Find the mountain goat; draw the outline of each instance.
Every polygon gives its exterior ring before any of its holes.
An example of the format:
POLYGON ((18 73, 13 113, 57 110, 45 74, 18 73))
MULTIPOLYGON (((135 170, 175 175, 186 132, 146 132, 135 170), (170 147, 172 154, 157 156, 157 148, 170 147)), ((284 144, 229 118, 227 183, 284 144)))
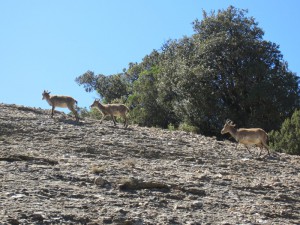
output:
POLYGON ((233 138, 239 143, 244 144, 249 152, 250 153, 251 153, 249 149, 248 150, 248 145, 255 145, 261 148, 259 155, 260 155, 263 148, 266 148, 268 152, 268 155, 270 155, 269 149, 267 145, 267 141, 268 137, 267 133, 262 129, 260 128, 247 128, 249 129, 244 128, 236 129, 235 126, 231 120, 227 120, 222 130, 221 129, 221 134, 230 133, 233 138))
POLYGON ((128 107, 123 104, 101 104, 100 101, 97 100, 96 99, 90 107, 95 107, 102 113, 102 117, 100 123, 102 123, 102 122, 105 117, 110 115, 112 119, 115 126, 116 126, 116 122, 114 116, 118 116, 122 117, 125 121, 124 122, 124 126, 126 129, 128 125, 128 121, 126 115, 129 111, 128 107))
POLYGON ((67 108, 71 111, 72 111, 75 116, 77 122, 79 121, 79 117, 77 112, 75 108, 77 103, 77 101, 73 98, 68 96, 64 96, 50 95, 50 92, 49 92, 45 90, 44 91, 42 94, 42 99, 47 101, 50 106, 52 106, 51 117, 53 117, 55 107, 67 108))

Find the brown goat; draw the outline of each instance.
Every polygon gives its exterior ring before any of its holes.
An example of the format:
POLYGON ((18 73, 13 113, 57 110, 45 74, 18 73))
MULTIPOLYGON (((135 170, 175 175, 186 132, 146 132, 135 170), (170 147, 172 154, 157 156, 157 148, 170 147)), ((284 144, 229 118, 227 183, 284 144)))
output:
POLYGON ((249 152, 250 153, 251 153, 249 149, 248 150, 248 145, 255 145, 259 147, 261 149, 259 155, 260 155, 263 148, 266 148, 268 152, 268 155, 270 155, 269 149, 267 143, 268 136, 266 132, 263 129, 259 128, 250 128, 248 129, 244 128, 236 129, 235 126, 232 121, 228 120, 227 120, 222 130, 221 129, 221 134, 230 133, 233 138, 239 143, 244 144, 249 152))
POLYGON ((75 108, 77 103, 77 102, 74 98, 67 96, 59 96, 55 95, 51 96, 50 93, 50 92, 44 90, 43 94, 42 92, 43 99, 42 97, 43 101, 45 99, 52 108, 51 117, 53 117, 55 107, 67 108, 71 111, 72 111, 75 116, 77 122, 79 121, 79 117, 77 112, 75 108))
POLYGON ((128 121, 126 115, 129 111, 128 107, 123 104, 106 104, 104 105, 99 102, 101 101, 95 100, 91 106, 89 107, 95 107, 102 113, 102 117, 100 123, 102 123, 102 122, 105 117, 110 115, 112 119, 115 126, 116 126, 116 122, 114 116, 118 116, 122 117, 125 121, 124 122, 124 126, 126 129, 128 125, 128 121))

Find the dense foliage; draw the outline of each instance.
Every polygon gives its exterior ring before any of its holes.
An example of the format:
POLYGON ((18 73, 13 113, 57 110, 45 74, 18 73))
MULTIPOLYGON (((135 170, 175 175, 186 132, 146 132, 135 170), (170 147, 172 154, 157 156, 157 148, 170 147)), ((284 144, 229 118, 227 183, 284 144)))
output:
POLYGON ((274 131, 270 132, 269 136, 270 140, 270 146, 275 150, 279 152, 284 152, 290 154, 295 154, 300 155, 300 110, 296 110, 293 114, 291 118, 287 118, 283 123, 279 131, 274 131))
POLYGON ((130 63, 128 69, 124 69, 123 73, 108 76, 96 75, 89 71, 75 79, 79 85, 84 85, 86 91, 97 91, 103 100, 109 102, 120 101, 128 105, 131 110, 131 121, 145 126, 174 127, 191 126, 196 127, 198 132, 209 135, 218 135, 225 120, 229 118, 241 127, 261 127, 268 131, 279 128, 282 122, 294 112, 299 106, 299 96, 298 77, 288 69, 288 65, 284 60, 277 44, 263 39, 264 32, 258 25, 254 18, 246 16, 247 11, 237 9, 231 6, 227 9, 208 14, 203 12, 203 21, 196 20, 193 22, 194 34, 190 37, 184 37, 178 40, 169 40, 162 47, 160 51, 155 50, 144 58, 141 63, 130 63))

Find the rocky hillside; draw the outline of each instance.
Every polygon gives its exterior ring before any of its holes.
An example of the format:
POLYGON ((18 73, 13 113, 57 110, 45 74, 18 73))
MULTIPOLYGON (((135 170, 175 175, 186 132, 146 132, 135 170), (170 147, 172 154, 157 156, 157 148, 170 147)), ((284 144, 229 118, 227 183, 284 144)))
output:
POLYGON ((88 119, 77 124, 72 118, 62 113, 55 114, 55 120, 49 117, 49 110, 45 110, 14 105, 0 104, 0 218, 1 224, 166 224, 300 224, 300 157, 272 152, 271 156, 250 155, 241 145, 236 151, 234 143, 218 141, 213 138, 182 132, 172 132, 160 129, 132 126, 124 130, 121 124, 114 128, 111 121, 107 121, 100 125, 98 121, 88 119))

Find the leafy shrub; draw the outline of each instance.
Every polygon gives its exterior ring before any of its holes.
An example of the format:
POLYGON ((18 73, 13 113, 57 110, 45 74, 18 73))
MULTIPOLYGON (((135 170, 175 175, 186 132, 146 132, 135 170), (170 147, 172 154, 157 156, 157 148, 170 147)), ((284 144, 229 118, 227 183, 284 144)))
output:
POLYGON ((275 151, 287 153, 287 154, 300 155, 300 110, 296 110, 293 114, 291 118, 286 119, 281 126, 280 130, 278 131, 273 131, 269 133, 270 147, 274 149, 275 151))
POLYGON ((168 130, 171 131, 175 131, 176 129, 174 125, 175 124, 170 123, 168 126, 168 130))
POLYGON ((178 126, 178 130, 180 130, 193 133, 198 133, 199 131, 198 127, 190 125, 191 124, 185 123, 180 123, 179 128, 178 126))
POLYGON ((86 117, 94 119, 98 119, 98 120, 102 118, 102 115, 99 110, 95 108, 91 108, 89 112, 87 109, 88 108, 79 108, 78 111, 81 118, 86 118, 86 117))

